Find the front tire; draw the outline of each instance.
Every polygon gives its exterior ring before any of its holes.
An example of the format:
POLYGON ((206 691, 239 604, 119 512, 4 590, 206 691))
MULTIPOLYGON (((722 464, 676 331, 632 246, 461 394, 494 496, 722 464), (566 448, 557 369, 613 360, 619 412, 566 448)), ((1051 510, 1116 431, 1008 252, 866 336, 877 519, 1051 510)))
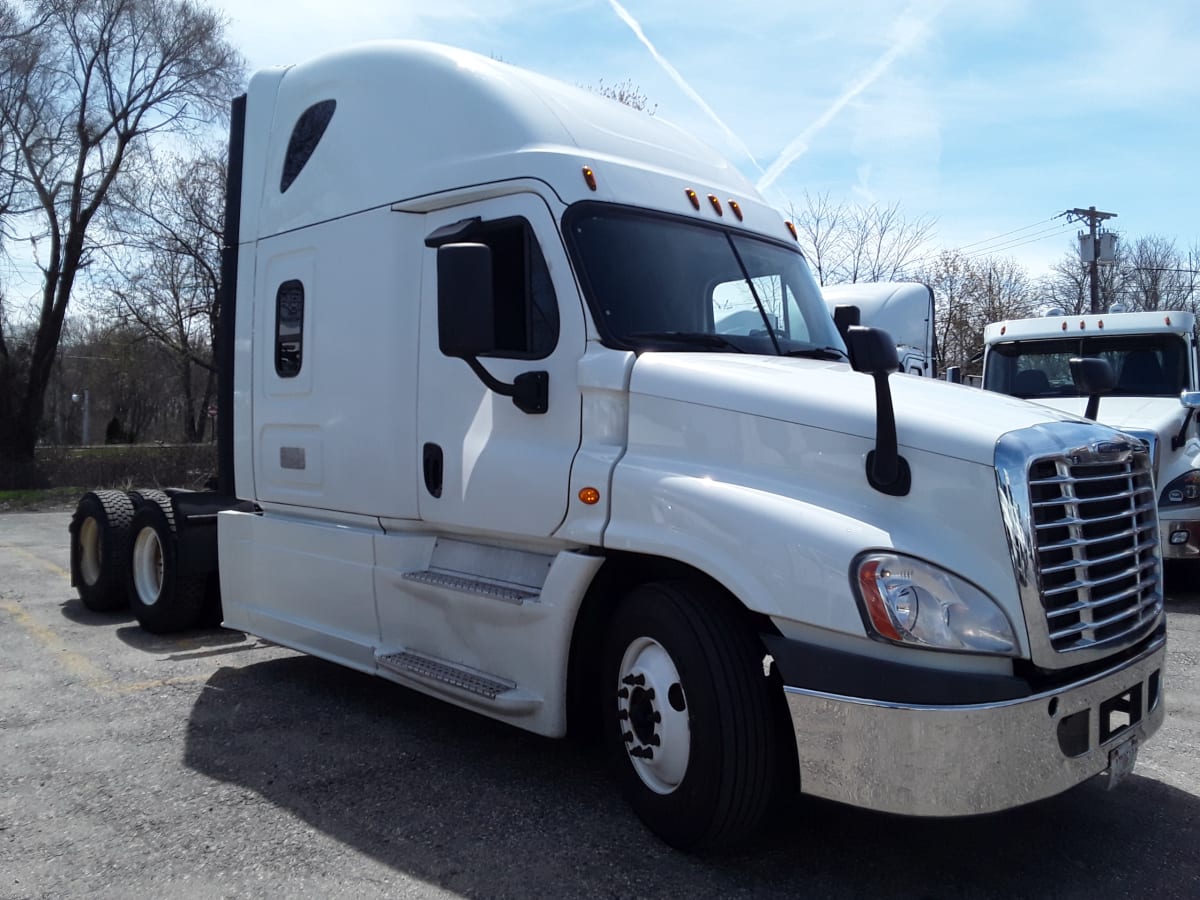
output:
POLYGON ((181 576, 178 570, 178 545, 173 508, 169 497, 159 492, 146 492, 133 518, 129 586, 128 593, 130 606, 141 627, 153 633, 170 633, 196 627, 204 611, 205 585, 203 577, 181 576))
POLYGON ((639 586, 627 596, 615 614, 604 655, 604 724, 609 754, 628 801, 647 827, 670 845, 687 851, 734 844, 751 836, 768 810, 777 764, 769 681, 762 673, 762 649, 730 598, 718 589, 702 582, 663 581, 639 586))
POLYGON ((71 543, 71 577, 84 607, 93 611, 111 611, 120 609, 127 604, 127 570, 131 523, 134 513, 133 501, 125 492, 117 490, 102 490, 87 493, 80 499, 70 525, 71 543))

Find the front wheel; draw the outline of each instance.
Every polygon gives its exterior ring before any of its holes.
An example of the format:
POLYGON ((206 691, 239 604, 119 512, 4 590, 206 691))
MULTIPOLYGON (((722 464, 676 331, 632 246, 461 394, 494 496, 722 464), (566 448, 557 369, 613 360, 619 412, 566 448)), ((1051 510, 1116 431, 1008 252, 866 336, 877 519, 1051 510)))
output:
POLYGON ((734 843, 753 834, 769 806, 777 763, 770 685, 762 670, 762 649, 727 595, 704 583, 665 581, 642 585, 629 594, 616 612, 605 650, 603 690, 606 739, 609 753, 629 802, 647 827, 672 846, 682 849, 703 849, 734 843))
POLYGON ((178 563, 178 547, 173 509, 169 497, 158 492, 147 492, 134 515, 131 528, 132 548, 130 557, 129 600, 131 608, 141 627, 153 633, 169 633, 195 627, 199 622, 204 609, 204 578, 180 575, 178 563))

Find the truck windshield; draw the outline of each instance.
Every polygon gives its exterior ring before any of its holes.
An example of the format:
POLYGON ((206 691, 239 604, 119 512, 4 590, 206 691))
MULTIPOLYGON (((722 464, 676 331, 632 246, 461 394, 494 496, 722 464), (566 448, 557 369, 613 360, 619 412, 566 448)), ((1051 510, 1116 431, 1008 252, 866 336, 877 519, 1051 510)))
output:
POLYGON ((846 359, 845 347, 799 249, 712 225, 589 202, 569 211, 566 225, 572 252, 591 308, 606 343, 634 350, 680 350, 740 352, 808 356, 825 359, 846 359))
POLYGON ((984 388, 1028 399, 1073 396, 1079 395, 1071 377, 1069 361, 1072 357, 1100 357, 1109 361, 1117 380, 1113 395, 1136 396, 1176 396, 1187 387, 1187 349, 1184 340, 1175 334, 1077 337, 1048 340, 1015 341, 995 344, 989 349, 984 374, 984 388))

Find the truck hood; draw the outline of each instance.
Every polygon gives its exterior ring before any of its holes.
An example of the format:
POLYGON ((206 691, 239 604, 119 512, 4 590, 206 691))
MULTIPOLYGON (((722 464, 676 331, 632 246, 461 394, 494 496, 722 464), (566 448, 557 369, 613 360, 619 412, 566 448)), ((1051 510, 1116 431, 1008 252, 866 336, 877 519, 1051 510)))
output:
MULTIPOLYGON (((1107 396, 1100 399, 1098 421, 1120 430, 1152 431, 1162 437, 1168 437, 1177 433, 1182 425, 1187 411, 1176 397, 1139 397, 1107 396)), ((1088 398, 1081 397, 1042 398, 1035 402, 1050 408, 1082 417, 1088 398)))
MULTIPOLYGON (((728 410, 856 436, 875 441, 876 403, 872 376, 853 371, 846 363, 789 358, 719 353, 645 353, 637 358, 630 380, 631 393, 728 410)), ((1078 416, 997 393, 912 375, 896 374, 889 377, 900 445, 993 466, 996 440, 1007 432, 1051 421, 1078 421, 1078 416)))

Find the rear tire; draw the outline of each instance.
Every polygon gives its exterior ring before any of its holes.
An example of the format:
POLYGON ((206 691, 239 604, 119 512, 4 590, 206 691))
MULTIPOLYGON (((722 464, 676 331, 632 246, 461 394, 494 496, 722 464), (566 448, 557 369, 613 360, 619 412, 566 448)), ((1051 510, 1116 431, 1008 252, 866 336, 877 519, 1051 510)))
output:
POLYGON ((185 630, 198 626, 204 610, 205 584, 203 577, 180 576, 178 569, 178 543, 173 509, 170 498, 160 492, 154 491, 143 494, 131 526, 132 542, 130 553, 128 595, 131 608, 141 627, 150 632, 161 634, 185 630))
POLYGON ((86 493, 78 503, 69 528, 71 536, 71 577, 84 607, 93 611, 111 611, 123 608, 127 603, 128 560, 131 523, 134 513, 133 500, 124 492, 113 489, 86 493))
POLYGON ((703 582, 662 581, 639 586, 627 596, 615 614, 604 653, 604 725, 609 755, 628 801, 646 826, 667 843, 682 850, 709 849, 745 841, 758 828, 769 806, 778 765, 770 681, 762 674, 762 648, 729 597, 718 589, 703 582))

